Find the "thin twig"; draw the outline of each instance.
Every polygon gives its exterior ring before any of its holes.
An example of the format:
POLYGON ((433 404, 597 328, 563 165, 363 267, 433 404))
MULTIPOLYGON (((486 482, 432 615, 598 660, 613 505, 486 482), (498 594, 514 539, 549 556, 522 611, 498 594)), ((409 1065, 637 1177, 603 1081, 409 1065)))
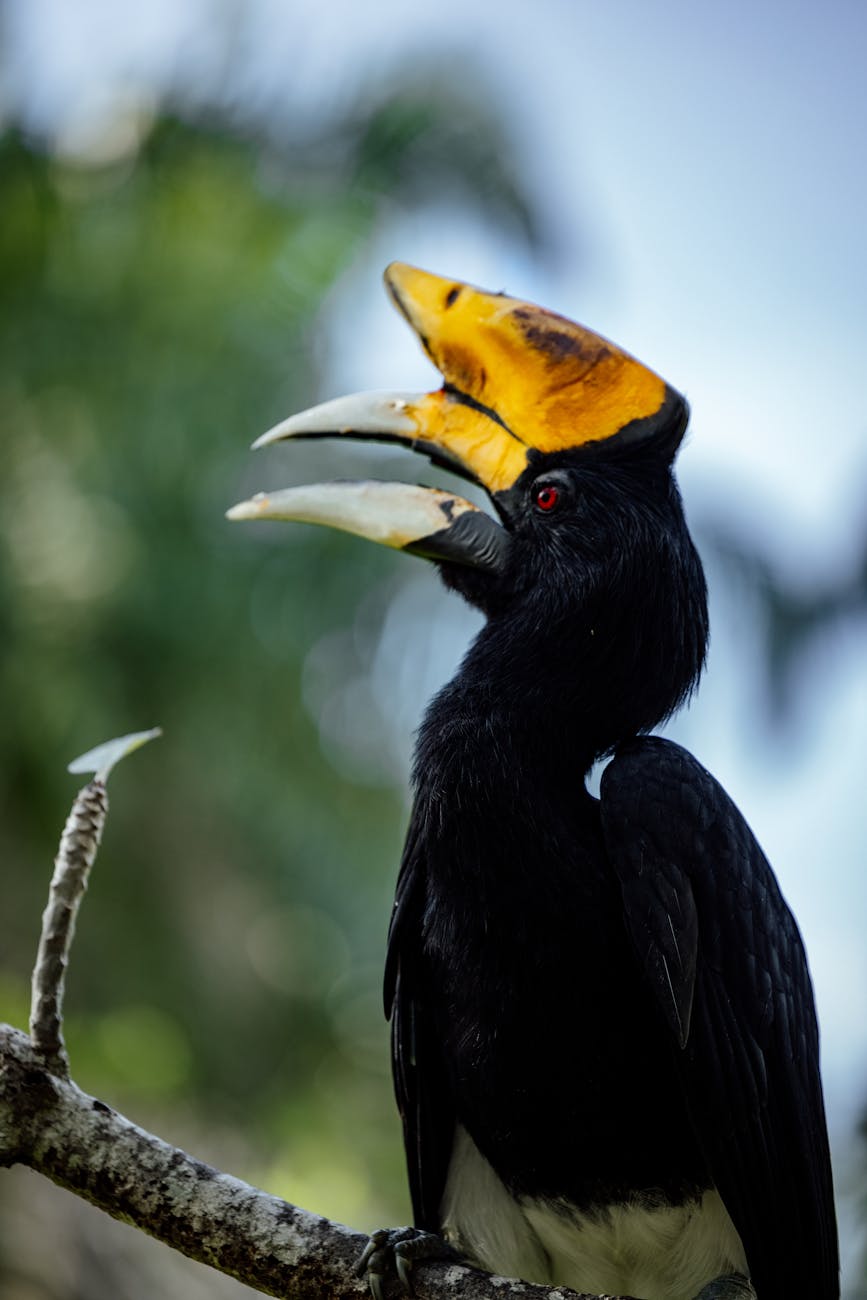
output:
POLYGON ((30 1033, 34 1049, 54 1075, 69 1078, 69 1062, 63 1038, 62 1021, 65 974, 78 911, 99 845, 108 810, 106 782, 113 767, 127 755, 161 734, 159 727, 111 739, 77 758, 68 766, 71 772, 95 771, 95 776, 76 796, 62 834, 43 918, 38 952, 32 978, 30 1033))
POLYGON ((69 1076, 69 1063, 62 1032, 62 1017, 65 974, 78 911, 98 848, 108 808, 107 791, 101 779, 95 778, 77 794, 62 834, 43 918, 38 952, 32 978, 30 1034, 34 1048, 54 1073, 64 1077, 69 1076))

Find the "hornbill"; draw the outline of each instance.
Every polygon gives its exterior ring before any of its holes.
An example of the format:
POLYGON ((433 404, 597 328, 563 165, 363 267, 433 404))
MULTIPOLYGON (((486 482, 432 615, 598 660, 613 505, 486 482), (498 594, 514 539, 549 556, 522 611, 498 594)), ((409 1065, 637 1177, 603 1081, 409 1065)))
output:
MULTIPOLYGON (((445 381, 431 394, 359 394, 325 403, 277 425, 255 443, 338 435, 403 443, 486 489, 497 518, 451 492, 395 483, 343 481, 260 494, 230 511, 230 517, 325 523, 433 559, 446 583, 487 616, 453 680, 433 698, 419 731, 413 773, 414 801, 388 939, 385 996, 416 1228, 443 1235, 462 1256, 501 1275, 656 1300, 753 1294, 764 1300, 838 1296, 837 1244, 813 996, 802 941, 773 873, 743 817, 714 778, 683 747, 648 734, 690 695, 703 668, 708 636, 705 581, 671 469, 689 417, 685 398, 620 348, 550 310, 394 263, 385 284, 445 381), (597 799, 585 785, 592 766, 608 755, 597 799)), ((414 1243, 406 1235, 381 1233, 365 1255, 375 1292, 390 1250, 404 1279, 414 1243)))

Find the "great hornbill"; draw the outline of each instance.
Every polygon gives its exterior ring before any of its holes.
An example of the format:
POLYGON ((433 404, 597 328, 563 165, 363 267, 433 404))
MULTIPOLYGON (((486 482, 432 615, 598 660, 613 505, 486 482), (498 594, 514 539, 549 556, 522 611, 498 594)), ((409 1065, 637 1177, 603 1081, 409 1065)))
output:
POLYGON ((646 734, 685 701, 701 674, 708 637, 705 581, 671 469, 689 417, 686 401, 654 373, 602 337, 534 305, 395 263, 386 271, 386 287, 445 380, 432 394, 352 395, 286 419, 253 445, 338 434, 403 443, 486 488, 498 519, 454 494, 404 484, 344 481, 261 494, 230 511, 231 518, 289 519, 328 524, 435 560, 446 583, 487 616, 454 679, 433 698, 419 732, 414 767, 414 801, 388 940, 385 995, 416 1227, 443 1235, 462 1255, 499 1274, 657 1300, 743 1294, 748 1275, 761 1300, 829 1300, 839 1294, 836 1232, 812 990, 800 934, 761 850, 742 816, 715 779, 678 744, 646 734), (608 755, 598 800, 585 787, 591 767, 608 755))

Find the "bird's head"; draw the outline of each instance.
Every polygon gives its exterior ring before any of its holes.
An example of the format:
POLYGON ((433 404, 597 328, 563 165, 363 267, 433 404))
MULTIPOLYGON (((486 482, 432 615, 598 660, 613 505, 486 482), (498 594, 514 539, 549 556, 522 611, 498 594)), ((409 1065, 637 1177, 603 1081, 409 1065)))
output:
POLYGON ((703 661, 706 638, 703 577, 685 525, 670 467, 689 420, 686 401, 659 376, 618 347, 580 325, 537 306, 395 262, 385 271, 386 288, 445 380, 432 394, 362 393, 330 401, 284 420, 256 441, 256 448, 286 439, 341 436, 401 443, 486 489, 497 518, 453 492, 391 482, 339 481, 259 494, 228 511, 231 519, 280 519, 327 524, 436 561, 446 581, 490 617, 525 629, 525 644, 557 635, 597 638, 595 654, 628 656, 622 670, 657 670, 672 654, 662 627, 682 620, 692 626, 673 629, 689 646, 661 675, 669 681, 635 725, 648 727, 673 708, 694 683, 703 661))

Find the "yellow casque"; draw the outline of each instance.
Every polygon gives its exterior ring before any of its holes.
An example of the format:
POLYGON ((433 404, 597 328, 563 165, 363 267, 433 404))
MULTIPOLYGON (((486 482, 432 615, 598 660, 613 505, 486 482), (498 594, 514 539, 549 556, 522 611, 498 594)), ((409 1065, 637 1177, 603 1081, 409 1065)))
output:
POLYGON ((415 426, 413 438, 445 450, 491 492, 510 488, 525 468, 529 449, 551 453, 610 438, 633 421, 657 415, 666 399, 666 382, 622 349, 582 326, 539 306, 394 262, 385 271, 386 286, 445 380, 444 388, 406 404, 405 411, 415 426))

